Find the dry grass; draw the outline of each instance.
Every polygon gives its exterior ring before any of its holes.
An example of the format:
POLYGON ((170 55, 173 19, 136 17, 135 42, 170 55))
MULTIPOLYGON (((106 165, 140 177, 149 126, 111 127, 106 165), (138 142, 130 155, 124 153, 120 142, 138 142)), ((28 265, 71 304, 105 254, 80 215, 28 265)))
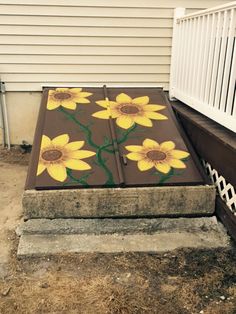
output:
POLYGON ((4 280, 0 281, 0 312, 4 314, 39 313, 73 313, 92 314, 97 313, 118 314, 149 313, 172 314, 199 313, 203 310, 205 314, 236 314, 236 255, 235 250, 215 250, 209 251, 179 250, 179 251, 163 254, 82 254, 40 259, 33 259, 17 261, 13 253, 11 261, 11 275, 4 280), (7 296, 1 295, 6 291, 11 288, 7 296))

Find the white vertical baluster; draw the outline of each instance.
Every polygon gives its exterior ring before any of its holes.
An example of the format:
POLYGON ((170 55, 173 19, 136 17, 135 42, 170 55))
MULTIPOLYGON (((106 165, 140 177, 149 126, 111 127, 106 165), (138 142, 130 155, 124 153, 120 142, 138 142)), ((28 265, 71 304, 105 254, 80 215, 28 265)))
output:
POLYGON ((209 54, 210 36, 210 31, 211 31, 210 27, 210 23, 212 18, 212 15, 208 14, 206 17, 206 27, 204 30, 203 53, 201 66, 200 81, 199 98, 202 102, 204 98, 204 87, 206 83, 207 66, 208 62, 209 54))
POLYGON ((184 89, 184 85, 185 71, 185 67, 186 49, 186 42, 187 26, 186 20, 183 20, 183 32, 182 49, 182 58, 181 63, 180 80, 180 90, 183 91, 184 89))
POLYGON ((215 45, 216 29, 217 21, 217 17, 216 13, 213 13, 212 17, 211 30, 210 39, 209 50, 209 54, 207 67, 206 76, 206 83, 204 91, 204 96, 203 103, 208 103, 209 101, 210 90, 212 74, 213 66, 214 55, 215 45))
POLYGON ((200 31, 199 27, 201 22, 201 17, 197 17, 196 26, 196 32, 195 41, 193 45, 194 53, 192 62, 194 63, 192 75, 192 80, 191 89, 191 94, 194 96, 196 92, 196 77, 198 69, 197 68, 198 61, 199 55, 199 47, 200 31))
POLYGON ((222 38, 221 39, 222 29, 222 21, 223 23, 222 15, 223 15, 221 11, 219 12, 218 13, 217 29, 216 36, 216 41, 214 54, 213 67, 211 82, 210 93, 209 102, 207 103, 211 106, 214 106, 215 95, 216 89, 217 77, 218 67, 219 63, 220 49, 222 38))
POLYGON ((188 71, 188 67, 189 49, 189 37, 190 21, 188 18, 186 21, 185 19, 186 29, 185 35, 184 48, 184 65, 183 72, 184 70, 183 83, 182 90, 186 91, 187 93, 186 86, 188 71))
POLYGON ((201 78, 201 74, 203 69, 202 67, 203 63, 204 45, 206 29, 206 15, 202 16, 200 25, 199 30, 200 37, 199 40, 199 46, 198 59, 197 66, 196 81, 196 85, 195 96, 198 100, 200 98, 200 94, 201 78))
POLYGON ((180 23, 178 23, 178 18, 179 18, 184 15, 186 9, 182 8, 176 8, 174 12, 173 30, 172 47, 171 65, 170 74, 170 90, 169 97, 172 98, 174 97, 174 89, 178 83, 177 79, 177 75, 179 70, 179 61, 178 63, 180 52, 179 48, 180 44, 180 23))
POLYGON ((235 94, 236 74, 236 1, 229 4, 206 10, 201 13, 191 14, 181 18, 179 23, 175 55, 176 62, 174 75, 175 93, 176 98, 184 102, 193 108, 201 112, 219 123, 236 132, 236 98, 235 94))
MULTIPOLYGON (((235 35, 236 21, 236 10, 232 8, 230 15, 230 22, 228 36, 228 42, 226 55, 225 60, 226 58, 225 65, 223 81, 221 98, 220 103, 220 108, 224 108, 224 111, 228 113, 229 115, 231 112, 231 106, 227 106, 227 94, 228 96, 229 102, 231 97, 232 100, 232 92, 228 89, 229 85, 230 77, 230 71, 232 70, 231 65, 233 55, 234 39, 235 35)), ((234 53, 236 53, 235 49, 234 53)))
POLYGON ((195 64, 194 60, 195 56, 195 43, 197 32, 197 18, 192 18, 192 31, 191 38, 192 36, 191 42, 191 46, 190 61, 189 70, 189 74, 188 81, 189 79, 188 86, 188 94, 191 98, 192 94, 192 86, 194 83, 195 78, 193 77, 193 73, 195 64))
MULTIPOLYGON (((216 89, 215 94, 214 105, 215 107, 220 109, 220 97, 221 93, 222 85, 224 70, 226 53, 227 43, 227 39, 229 23, 229 17, 228 12, 226 9, 223 16, 224 17, 223 22, 222 34, 221 39, 220 53, 219 60, 218 70, 216 80, 216 89)), ((224 109, 225 108, 221 108, 222 112, 224 109)))
MULTIPOLYGON (((231 70, 229 82, 228 94, 227 101, 227 106, 226 104, 227 111, 225 111, 229 114, 232 114, 236 119, 236 112, 235 103, 233 104, 233 99, 235 92, 236 73, 236 37, 234 37, 234 46, 233 57, 231 66, 231 70)), ((234 101, 235 102, 235 98, 234 101)))
POLYGON ((192 47, 192 43, 193 35, 192 37, 193 29, 193 19, 189 18, 191 19, 188 19, 189 27, 188 26, 187 46, 187 57, 185 61, 186 63, 186 72, 185 74, 184 85, 185 92, 188 96, 189 94, 189 82, 191 78, 190 67, 192 60, 191 61, 192 47))
POLYGON ((183 22, 181 19, 178 26, 179 34, 178 38, 179 40, 177 44, 178 50, 177 66, 176 81, 176 87, 179 91, 180 87, 180 81, 182 66, 182 59, 183 61, 182 54, 182 49, 183 33, 183 22))

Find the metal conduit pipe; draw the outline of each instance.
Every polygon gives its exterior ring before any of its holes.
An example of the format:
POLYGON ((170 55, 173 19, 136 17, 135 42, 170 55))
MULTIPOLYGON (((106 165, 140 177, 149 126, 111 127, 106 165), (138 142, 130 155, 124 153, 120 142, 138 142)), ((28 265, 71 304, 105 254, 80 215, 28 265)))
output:
POLYGON ((0 81, 1 102, 1 110, 3 125, 3 143, 4 147, 6 144, 9 151, 10 149, 10 136, 8 118, 6 102, 5 87, 5 83, 0 81))
POLYGON ((0 98, 0 127, 2 130, 2 144, 4 148, 6 144, 5 141, 5 128, 3 114, 3 106, 1 96, 0 98))

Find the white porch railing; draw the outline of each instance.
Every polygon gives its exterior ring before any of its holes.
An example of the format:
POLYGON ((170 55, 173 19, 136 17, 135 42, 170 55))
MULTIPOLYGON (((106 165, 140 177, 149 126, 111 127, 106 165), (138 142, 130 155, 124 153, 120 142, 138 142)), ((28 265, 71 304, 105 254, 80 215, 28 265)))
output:
POLYGON ((236 75, 236 1, 225 5, 209 9, 184 16, 184 9, 178 7, 175 11, 172 52, 171 72, 170 81, 170 99, 175 98, 179 100, 231 130, 236 132, 236 97, 235 93, 236 75))

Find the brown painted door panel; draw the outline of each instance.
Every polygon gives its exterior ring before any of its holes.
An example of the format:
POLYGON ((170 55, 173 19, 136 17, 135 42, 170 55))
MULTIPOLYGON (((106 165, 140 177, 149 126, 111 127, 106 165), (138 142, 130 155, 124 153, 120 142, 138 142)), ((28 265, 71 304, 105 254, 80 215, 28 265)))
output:
MULTIPOLYGON (((44 91, 47 95, 43 101, 41 110, 46 108, 41 129, 44 131, 39 135, 41 137, 46 136, 51 140, 51 146, 41 149, 39 164, 42 163, 42 169, 45 168, 41 173, 36 176, 35 185, 36 189, 55 188, 82 187, 86 187, 90 186, 95 187, 110 186, 119 185, 119 182, 114 154, 113 147, 110 135, 110 129, 108 120, 104 120, 93 118, 92 115, 96 110, 97 106, 95 100, 104 98, 103 88, 85 88, 81 93, 77 92, 75 99, 76 106, 73 106, 73 100, 71 103, 71 108, 68 108, 68 102, 62 102, 59 107, 49 110, 47 107, 50 102, 48 96, 49 91, 44 91), (79 95, 87 95, 91 94, 80 101, 79 95), (58 136, 62 136, 61 138, 62 142, 57 146, 58 136), (57 161, 60 156, 62 160, 57 161)), ((72 89, 63 91, 66 98, 66 92, 71 93, 72 89)), ((58 97, 63 96, 63 93, 58 93, 58 97)), ((52 101, 52 108, 54 101, 52 101)))
POLYGON ((202 184, 204 180, 199 166, 195 162, 196 157, 190 146, 187 147, 180 129, 162 89, 152 88, 100 88, 66 89, 61 88, 44 91, 29 170, 26 188, 47 189, 93 187, 175 185, 187 185, 202 184))
MULTIPOLYGON (((117 102, 118 106, 114 104, 120 112, 120 117, 123 117, 124 123, 117 121, 117 118, 113 120, 115 125, 118 143, 119 143, 119 134, 125 131, 124 127, 127 127, 125 119, 128 118, 128 124, 133 119, 132 129, 126 141, 119 144, 119 151, 123 168, 124 177, 126 186, 164 185, 198 184, 203 182, 202 176, 199 172, 185 143, 178 129, 176 121, 171 108, 162 91, 157 92, 157 88, 123 88, 121 92, 133 99, 127 104, 117 102)), ((119 100, 121 89, 110 88, 108 92, 109 100, 119 100)))

